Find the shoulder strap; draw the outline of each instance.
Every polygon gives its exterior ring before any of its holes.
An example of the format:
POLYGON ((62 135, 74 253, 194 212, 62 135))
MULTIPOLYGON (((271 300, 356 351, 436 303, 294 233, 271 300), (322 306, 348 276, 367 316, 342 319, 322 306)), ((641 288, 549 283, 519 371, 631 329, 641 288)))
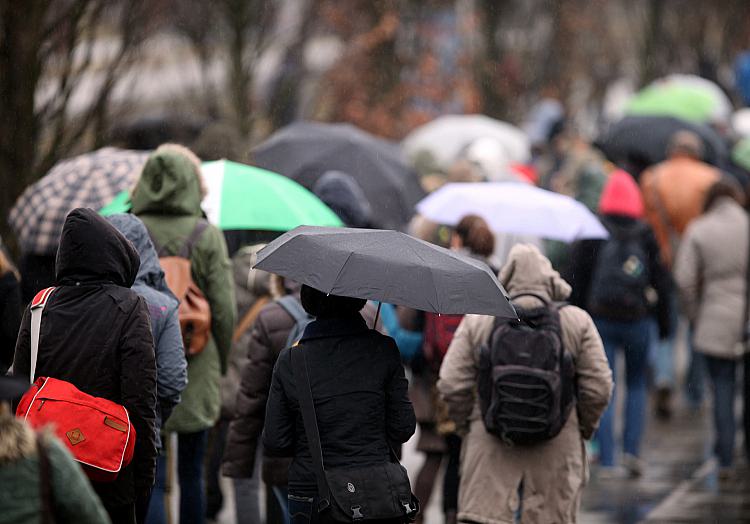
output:
POLYGON ((52 292, 57 288, 49 287, 37 293, 31 304, 31 341, 30 366, 29 370, 30 382, 33 383, 36 370, 41 324, 42 313, 52 292))
POLYGON ((190 259, 192 251, 195 245, 209 225, 205 219, 199 219, 190 235, 177 254, 179 256, 183 258, 190 259))
POLYGON ((298 399, 303 420, 303 424, 313 464, 318 489, 319 501, 318 511, 324 511, 330 504, 330 490, 325 475, 321 442, 315 411, 305 354, 300 344, 290 349, 290 356, 298 394, 298 399))
POLYGON ((256 300, 255 302, 248 310, 236 327, 233 336, 233 342, 236 342, 255 322, 262 308, 270 301, 270 297, 267 295, 263 295, 256 300))

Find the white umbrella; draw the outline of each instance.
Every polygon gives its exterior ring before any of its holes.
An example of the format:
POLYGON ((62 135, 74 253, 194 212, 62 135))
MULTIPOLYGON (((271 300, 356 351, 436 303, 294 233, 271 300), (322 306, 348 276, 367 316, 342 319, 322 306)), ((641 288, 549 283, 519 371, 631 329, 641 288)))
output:
POLYGON ((457 183, 447 184, 428 196, 417 204, 417 211, 428 219, 441 224, 455 225, 467 214, 476 214, 485 219, 493 231, 534 236, 567 242, 585 238, 608 238, 608 233, 595 215, 581 203, 570 197, 521 183, 505 182, 489 183, 457 183))
POLYGON ((437 118, 411 132, 402 142, 402 147, 407 157, 413 160, 425 152, 430 153, 439 166, 446 167, 456 159, 463 148, 478 139, 487 137, 494 138, 501 143, 504 149, 505 156, 510 163, 524 163, 530 159, 530 148, 529 141, 525 133, 513 125, 482 115, 445 115, 437 118))

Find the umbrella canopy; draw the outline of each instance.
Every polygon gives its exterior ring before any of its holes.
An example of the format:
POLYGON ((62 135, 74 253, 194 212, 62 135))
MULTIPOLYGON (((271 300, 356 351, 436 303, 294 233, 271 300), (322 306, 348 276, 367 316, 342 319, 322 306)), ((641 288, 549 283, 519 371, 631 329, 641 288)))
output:
POLYGON ((462 150, 478 139, 487 137, 496 139, 504 148, 504 155, 509 163, 526 163, 530 158, 530 146, 529 141, 525 133, 513 125, 482 115, 445 115, 437 118, 426 124, 415 129, 402 142, 402 148, 409 159, 415 160, 422 154, 429 153, 437 165, 444 168, 449 166, 459 155, 462 150))
MULTIPOLYGON (((341 226, 343 222, 319 198, 297 183, 283 176, 263 169, 225 160, 202 163, 202 171, 207 192, 202 205, 210 222, 225 230, 244 230, 287 231, 300 225, 341 226)), ((129 195, 125 192, 116 197, 109 205, 101 209, 103 216, 130 211, 129 195)))
POLYGON ((65 218, 72 209, 82 207, 98 209, 110 201, 120 192, 130 187, 135 183, 146 160, 148 152, 105 148, 60 162, 50 170, 48 174, 26 189, 16 202, 9 215, 9 223, 18 237, 21 249, 27 254, 50 255, 56 252, 60 235, 65 218))
POLYGON ((281 129, 252 151, 252 157, 258 166, 275 171, 293 179, 310 190, 321 176, 328 171, 340 171, 351 175, 361 187, 371 205, 374 224, 379 227, 401 229, 412 216, 414 204, 425 195, 416 174, 404 162, 396 145, 373 136, 349 124, 330 124, 310 122, 298 122, 281 129))
POLYGON ((731 115, 732 107, 730 100, 718 85, 706 79, 693 75, 680 75, 674 74, 655 81, 637 93, 630 101, 626 109, 626 114, 637 115, 671 116, 698 123, 728 122, 731 115))
POLYGON ((609 159, 637 176, 646 167, 665 160, 669 141, 674 133, 683 130, 693 131, 702 139, 704 146, 704 161, 720 167, 725 163, 728 154, 726 146, 721 137, 708 126, 692 123, 672 117, 642 116, 629 116, 614 124, 596 140, 595 144, 609 159))
POLYGON ((278 274, 330 294, 375 300, 431 312, 450 314, 474 313, 515 318, 516 314, 509 302, 505 292, 488 266, 484 263, 395 231, 339 228, 300 227, 281 236, 259 252, 255 268, 278 274))
POLYGON ((594 214, 586 206, 572 198, 526 184, 502 182, 489 183, 454 183, 445 185, 417 204, 417 211, 427 219, 441 224, 456 225, 465 215, 474 214, 484 217, 491 229, 497 232, 533 236, 568 242, 585 238, 607 238, 607 232, 594 214))

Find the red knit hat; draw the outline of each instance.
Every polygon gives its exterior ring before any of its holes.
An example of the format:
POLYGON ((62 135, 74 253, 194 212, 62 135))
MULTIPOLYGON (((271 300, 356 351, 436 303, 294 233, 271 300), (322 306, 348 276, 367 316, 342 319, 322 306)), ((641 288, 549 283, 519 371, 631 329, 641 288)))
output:
POLYGON ((618 169, 611 174, 605 186, 600 198, 599 207, 599 214, 623 215, 635 218, 642 218, 644 214, 644 208, 643 199, 639 188, 632 176, 626 172, 618 169))

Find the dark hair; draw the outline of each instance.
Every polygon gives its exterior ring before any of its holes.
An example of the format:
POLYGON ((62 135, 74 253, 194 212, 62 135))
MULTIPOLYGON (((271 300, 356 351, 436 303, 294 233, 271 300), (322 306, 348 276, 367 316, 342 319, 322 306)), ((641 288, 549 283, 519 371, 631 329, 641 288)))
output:
POLYGON ((704 200, 703 211, 704 213, 710 209, 715 204, 717 200, 723 197, 729 197, 735 200, 739 205, 744 207, 745 203, 745 195, 740 184, 735 179, 724 176, 712 185, 707 192, 704 200))
POLYGON ((476 215, 465 215, 459 222, 455 228, 455 232, 461 240, 462 244, 474 254, 484 257, 488 257, 493 254, 495 246, 495 238, 484 219, 476 215))
POLYGON ((335 295, 328 295, 318 290, 306 285, 302 285, 300 296, 301 302, 303 307, 308 314, 317 318, 330 318, 345 317, 359 312, 366 305, 366 300, 357 298, 346 297, 335 295))

